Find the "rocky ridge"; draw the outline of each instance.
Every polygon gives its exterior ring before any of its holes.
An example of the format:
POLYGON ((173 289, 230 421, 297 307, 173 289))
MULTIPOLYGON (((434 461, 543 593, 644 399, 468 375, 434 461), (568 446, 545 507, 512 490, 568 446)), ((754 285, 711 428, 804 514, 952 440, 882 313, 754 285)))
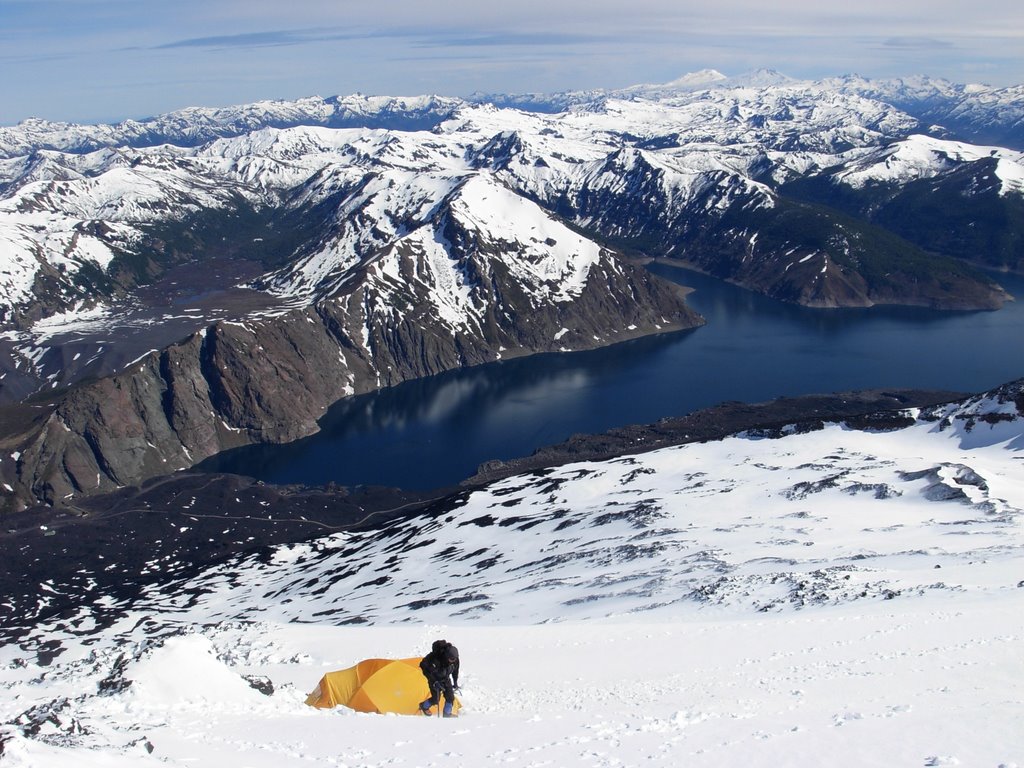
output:
POLYGON ((425 264, 419 242, 397 247, 331 298, 277 317, 211 326, 160 352, 150 353, 117 375, 73 387, 65 394, 45 402, 11 407, 36 414, 24 431, 13 430, 2 438, 6 460, 0 462, 0 477, 6 485, 5 509, 20 508, 36 499, 57 505, 79 495, 108 491, 188 467, 227 448, 257 442, 287 442, 317 431, 317 419, 337 399, 454 368, 522 354, 589 348, 643 334, 693 326, 701 322, 671 285, 596 248, 574 295, 542 300, 536 292, 539 285, 565 292, 566 279, 523 285, 509 275, 508 252, 500 253, 454 217, 442 218, 445 231, 462 245, 463 263, 447 266, 478 277, 460 296, 473 323, 461 326, 463 315, 448 315, 461 325, 446 324, 444 296, 414 276, 425 264))

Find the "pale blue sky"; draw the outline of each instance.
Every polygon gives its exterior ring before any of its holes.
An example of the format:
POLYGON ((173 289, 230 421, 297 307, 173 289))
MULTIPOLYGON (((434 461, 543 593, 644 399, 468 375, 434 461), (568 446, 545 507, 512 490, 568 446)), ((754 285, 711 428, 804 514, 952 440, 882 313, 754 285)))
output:
POLYGON ((187 106, 221 106, 265 99, 354 93, 405 95, 428 93, 463 96, 475 91, 525 92, 623 86, 644 82, 664 82, 701 68, 715 68, 731 76, 766 66, 796 77, 821 77, 855 72, 868 76, 926 74, 958 81, 1006 85, 1024 83, 1024 3, 1019 0, 861 0, 852 6, 827 0, 727 0, 695 2, 688 0, 523 0, 499 4, 465 0, 177 0, 0 0, 0 124, 12 124, 31 116, 88 123, 144 117, 187 106))

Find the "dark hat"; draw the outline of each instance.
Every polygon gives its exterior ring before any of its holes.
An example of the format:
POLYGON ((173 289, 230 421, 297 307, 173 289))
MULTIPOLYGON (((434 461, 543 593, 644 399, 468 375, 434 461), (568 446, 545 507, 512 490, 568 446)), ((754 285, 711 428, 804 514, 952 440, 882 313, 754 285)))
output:
POLYGON ((435 640, 432 645, 432 651, 436 653, 440 653, 444 652, 449 645, 446 640, 435 640))
POLYGON ((453 662, 459 660, 459 654, 457 649, 454 645, 448 644, 446 655, 448 661, 453 662))

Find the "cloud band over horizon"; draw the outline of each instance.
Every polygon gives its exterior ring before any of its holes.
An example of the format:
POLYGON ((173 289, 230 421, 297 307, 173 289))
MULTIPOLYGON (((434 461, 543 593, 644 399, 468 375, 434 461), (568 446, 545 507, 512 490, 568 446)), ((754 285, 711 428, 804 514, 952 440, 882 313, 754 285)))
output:
POLYGON ((669 81, 691 71, 712 67, 732 75, 766 66, 803 79, 853 73, 876 77, 924 74, 961 82, 980 81, 999 86, 1021 83, 1020 51, 1024 49, 1024 5, 1006 0, 977 0, 967 15, 961 3, 909 0, 895 9, 889 2, 866 0, 854 8, 825 7, 807 0, 791 0, 768 8, 748 0, 734 0, 716 5, 664 0, 638 0, 628 7, 610 0, 523 1, 511 9, 453 0, 443 5, 405 0, 378 0, 373 4, 316 0, 297 0, 285 5, 267 0, 182 0, 172 6, 152 6, 129 0, 0 0, 0 60, 20 76, 3 80, 0 123, 10 124, 30 116, 87 122, 151 115, 190 105, 220 106, 264 99, 365 92, 390 94, 552 91, 669 81))

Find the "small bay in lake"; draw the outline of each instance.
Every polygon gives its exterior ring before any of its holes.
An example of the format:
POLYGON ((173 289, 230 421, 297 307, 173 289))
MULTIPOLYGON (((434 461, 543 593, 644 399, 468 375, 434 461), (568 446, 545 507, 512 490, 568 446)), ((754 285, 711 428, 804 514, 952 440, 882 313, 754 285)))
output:
POLYGON ((240 473, 275 483, 383 485, 422 490, 451 485, 471 475, 482 461, 526 456, 541 446, 558 443, 575 433, 594 433, 629 424, 649 423, 727 401, 759 402, 785 396, 880 388, 924 388, 976 393, 1024 376, 1024 277, 1000 275, 996 279, 1018 300, 995 312, 952 313, 905 307, 823 310, 783 304, 720 281, 678 268, 651 264, 651 271, 694 289, 686 300, 708 320, 703 328, 638 339, 588 352, 536 355, 443 374, 337 402, 323 418, 319 434, 287 445, 251 446, 227 452, 202 463, 200 470, 240 473))

